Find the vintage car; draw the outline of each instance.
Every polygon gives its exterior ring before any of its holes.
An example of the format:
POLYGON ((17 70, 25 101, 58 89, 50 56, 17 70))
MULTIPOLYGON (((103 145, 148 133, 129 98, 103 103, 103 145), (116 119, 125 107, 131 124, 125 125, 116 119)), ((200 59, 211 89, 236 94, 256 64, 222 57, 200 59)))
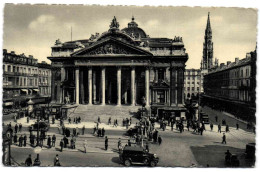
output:
POLYGON ((126 166, 129 166, 133 164, 149 165, 152 167, 156 166, 158 164, 159 160, 159 159, 156 155, 156 154, 149 153, 145 151, 142 147, 138 146, 125 146, 123 150, 120 154, 119 156, 121 163, 122 163, 126 166))
MULTIPOLYGON (((48 131, 49 130, 50 124, 46 121, 39 121, 39 130, 48 131)), ((29 131, 37 131, 38 127, 38 123, 36 122, 29 127, 29 131)))
POLYGON ((246 155, 246 158, 249 159, 255 159, 255 143, 248 143, 246 146, 246 153, 245 151, 246 155))

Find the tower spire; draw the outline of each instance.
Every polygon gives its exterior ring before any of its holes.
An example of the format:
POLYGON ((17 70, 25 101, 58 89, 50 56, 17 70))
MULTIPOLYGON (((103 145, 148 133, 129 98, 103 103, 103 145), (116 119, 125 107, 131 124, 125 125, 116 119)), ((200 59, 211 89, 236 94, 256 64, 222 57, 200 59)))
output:
POLYGON ((204 69, 209 69, 213 67, 213 47, 212 36, 212 32, 210 22, 210 12, 208 12, 207 26, 206 26, 204 39, 203 48, 203 55, 201 67, 202 71, 204 69))
POLYGON ((210 12, 208 12, 208 14, 207 25, 206 30, 211 31, 210 18, 210 12))

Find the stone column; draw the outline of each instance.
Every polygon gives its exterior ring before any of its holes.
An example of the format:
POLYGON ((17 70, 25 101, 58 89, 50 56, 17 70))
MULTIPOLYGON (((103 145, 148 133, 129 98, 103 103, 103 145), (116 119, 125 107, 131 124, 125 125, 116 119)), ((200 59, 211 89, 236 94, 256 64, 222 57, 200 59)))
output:
MULTIPOLYGON (((66 77, 66 71, 64 67, 61 67, 61 83, 65 81, 66 77)), ((61 88, 61 92, 60 103, 64 103, 64 84, 61 88)))
POLYGON ((131 105, 134 106, 135 106, 135 91, 136 93, 135 88, 135 69, 136 68, 132 67, 131 72, 131 105))
POLYGON ((172 67, 170 69, 170 105, 172 106, 176 105, 176 91, 175 93, 176 89, 176 69, 172 67))
POLYGON ((97 96, 96 89, 96 71, 94 71, 96 70, 92 71, 93 75, 93 102, 95 105, 96 101, 96 94, 97 96))
POLYGON ((121 67, 117 67, 117 105, 120 106, 121 104, 121 67))
POLYGON ((76 68, 75 71, 75 84, 76 88, 75 86, 76 91, 75 89, 76 95, 76 104, 79 104, 79 68, 76 68))
POLYGON ((106 78, 105 74, 106 70, 105 67, 102 67, 101 76, 102 84, 101 82, 102 86, 102 105, 105 105, 105 96, 106 98, 105 89, 105 78, 106 78))
POLYGON ((90 66, 88 69, 88 82, 89 86, 88 84, 89 101, 88 105, 92 105, 92 69, 90 66))
POLYGON ((149 94, 149 88, 150 90, 149 85, 150 84, 149 80, 150 82, 149 77, 149 69, 150 68, 146 67, 145 72, 145 92, 146 106, 149 106, 150 103, 149 98, 150 97, 149 94))
POLYGON ((81 104, 82 104, 86 103, 84 101, 85 99, 84 94, 85 96, 84 91, 84 79, 83 81, 84 75, 84 71, 82 70, 80 70, 80 98, 81 104))

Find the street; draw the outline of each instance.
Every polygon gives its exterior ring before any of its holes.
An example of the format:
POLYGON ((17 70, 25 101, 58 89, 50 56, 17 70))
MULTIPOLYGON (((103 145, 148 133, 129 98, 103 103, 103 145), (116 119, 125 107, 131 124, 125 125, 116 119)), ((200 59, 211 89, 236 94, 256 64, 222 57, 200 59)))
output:
MULTIPOLYGON (((253 162, 247 162, 244 157, 245 147, 247 143, 255 142, 255 135, 251 132, 243 130, 244 126, 241 123, 241 129, 237 130, 232 124, 236 124, 236 119, 225 117, 228 123, 230 123, 230 132, 226 133, 227 141, 225 145, 221 144, 222 138, 222 133, 217 133, 217 125, 214 124, 213 131, 210 131, 209 125, 206 125, 206 131, 201 135, 192 132, 191 128, 189 132, 185 126, 185 132, 181 133, 174 127, 173 132, 169 126, 167 126, 166 131, 162 131, 157 123, 156 127, 163 140, 161 145, 155 144, 150 142, 149 147, 151 153, 157 154, 160 159, 158 166, 191 167, 189 166, 206 167, 208 166, 213 167, 225 167, 224 158, 227 150, 238 155, 241 167, 248 167, 252 166, 253 162)), ((76 149, 66 148, 60 153, 59 142, 62 137, 59 133, 58 129, 53 126, 47 134, 47 135, 51 135, 55 134, 57 138, 56 147, 48 149, 46 146, 47 140, 44 141, 44 147, 40 154, 41 166, 52 166, 55 155, 59 153, 60 161, 62 166, 122 166, 119 161, 119 155, 117 149, 118 138, 121 138, 123 147, 128 142, 129 137, 125 135, 126 129, 122 127, 111 129, 110 130, 108 125, 102 124, 107 127, 106 134, 108 136, 109 142, 108 150, 104 151, 104 138, 99 138, 92 135, 93 129, 91 128, 87 128, 84 135, 79 135, 76 139, 76 149), (87 153, 84 153, 83 143, 87 139, 87 153)), ((36 157, 32 147, 28 146, 22 148, 12 145, 12 154, 15 161, 19 163, 23 163, 28 155, 28 154, 32 154, 32 160, 36 157)), ((209 108, 202 109, 209 114, 210 121, 213 121, 216 114, 218 114, 220 118, 224 117, 222 113, 210 110, 209 108)), ((24 128, 22 133, 26 133, 29 137, 29 132, 24 128)), ((224 131, 226 127, 222 126, 222 131, 224 131)), ((133 123, 130 127, 134 127, 133 123)))

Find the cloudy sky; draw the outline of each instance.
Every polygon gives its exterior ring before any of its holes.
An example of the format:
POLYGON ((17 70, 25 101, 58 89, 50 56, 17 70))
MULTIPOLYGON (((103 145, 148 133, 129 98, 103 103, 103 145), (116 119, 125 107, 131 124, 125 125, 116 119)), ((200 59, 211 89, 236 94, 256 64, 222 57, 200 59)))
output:
POLYGON ((13 5, 9 4, 4 7, 4 24, 3 47, 10 51, 14 51, 18 54, 25 53, 25 55, 32 55, 40 60, 49 62, 46 57, 51 55, 51 46, 54 45, 55 40, 59 38, 62 42, 70 40, 71 26, 73 29, 73 40, 82 39, 87 39, 96 32, 101 33, 108 30, 111 20, 115 15, 120 25, 120 30, 127 26, 130 21, 133 14, 139 26, 151 37, 159 37, 174 38, 174 36, 182 36, 186 49, 189 54, 189 59, 186 64, 188 68, 199 68, 202 57, 203 44, 208 12, 210 12, 211 21, 211 25, 213 33, 214 51, 214 57, 219 59, 220 63, 228 61, 234 61, 235 57, 244 58, 246 53, 255 49, 257 31, 256 27, 257 23, 257 11, 253 9, 231 8, 202 8, 198 7, 194 8, 186 7, 147 7, 105 6, 55 5, 13 5))

